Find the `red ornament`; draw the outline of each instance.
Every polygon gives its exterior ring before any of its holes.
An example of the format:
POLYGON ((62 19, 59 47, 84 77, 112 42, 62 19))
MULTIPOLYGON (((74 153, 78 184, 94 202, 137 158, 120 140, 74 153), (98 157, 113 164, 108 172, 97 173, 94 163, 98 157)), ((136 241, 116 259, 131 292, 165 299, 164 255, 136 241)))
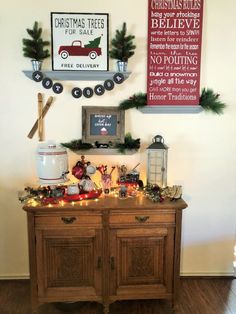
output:
POLYGON ((74 175, 77 179, 81 179, 83 177, 84 173, 84 167, 80 166, 79 166, 76 164, 72 169, 72 175, 74 175))

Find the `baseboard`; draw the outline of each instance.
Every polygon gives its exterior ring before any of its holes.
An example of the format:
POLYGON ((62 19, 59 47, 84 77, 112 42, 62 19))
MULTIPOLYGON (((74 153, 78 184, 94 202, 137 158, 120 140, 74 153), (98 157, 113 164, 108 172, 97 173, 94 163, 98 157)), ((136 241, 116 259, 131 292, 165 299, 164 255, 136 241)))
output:
POLYGON ((23 280, 28 279, 30 278, 29 274, 15 275, 17 274, 12 274, 10 275, 0 275, 0 280, 23 280))
MULTIPOLYGON (((233 272, 182 272, 181 271, 180 276, 184 278, 187 277, 215 277, 229 277, 236 278, 236 274, 233 272)), ((29 274, 25 274, 19 275, 15 274, 11 274, 9 275, 0 275, 0 280, 25 280, 30 278, 29 274)))
POLYGON ((235 276, 234 272, 181 272, 180 275, 182 277, 233 277, 231 278, 235 277, 235 276))

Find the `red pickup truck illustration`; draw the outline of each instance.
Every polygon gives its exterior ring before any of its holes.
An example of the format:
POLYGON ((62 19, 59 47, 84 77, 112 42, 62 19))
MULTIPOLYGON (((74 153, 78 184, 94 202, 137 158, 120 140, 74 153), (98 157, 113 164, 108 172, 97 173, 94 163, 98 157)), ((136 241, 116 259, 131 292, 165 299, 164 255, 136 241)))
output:
POLYGON ((61 58, 65 59, 69 56, 89 56, 92 60, 101 55, 102 53, 101 48, 98 47, 100 43, 101 37, 98 37, 91 41, 83 47, 82 44, 81 40, 74 40, 70 46, 60 46, 58 52, 58 53, 61 57, 61 58))

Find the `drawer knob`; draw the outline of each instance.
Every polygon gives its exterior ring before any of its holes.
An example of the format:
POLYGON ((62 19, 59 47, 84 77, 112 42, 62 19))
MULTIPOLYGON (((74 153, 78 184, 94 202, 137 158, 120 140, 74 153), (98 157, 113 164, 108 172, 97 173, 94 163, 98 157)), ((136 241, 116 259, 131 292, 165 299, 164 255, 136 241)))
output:
POLYGON ((62 223, 68 224, 72 224, 76 219, 76 217, 63 217, 60 219, 64 222, 62 223))
POLYGON ((150 217, 148 216, 135 216, 135 218, 138 222, 143 223, 147 221, 150 217))

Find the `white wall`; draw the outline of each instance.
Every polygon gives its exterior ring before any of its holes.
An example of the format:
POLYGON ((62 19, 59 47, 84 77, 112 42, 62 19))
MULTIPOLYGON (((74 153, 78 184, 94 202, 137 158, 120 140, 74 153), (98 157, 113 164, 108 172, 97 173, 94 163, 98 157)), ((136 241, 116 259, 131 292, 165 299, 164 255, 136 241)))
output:
MULTIPOLYGON (((202 87, 210 87, 219 93, 228 106, 223 116, 202 113, 198 114, 180 114, 145 115, 134 109, 126 111, 126 132, 130 131, 135 138, 140 137, 144 148, 136 155, 119 158, 119 164, 126 163, 131 166, 140 161, 142 165, 141 174, 145 177, 145 147, 155 135, 161 134, 169 147, 168 180, 170 184, 183 184, 184 196, 189 206, 184 212, 183 225, 183 244, 181 270, 183 274, 232 274, 233 247, 236 224, 235 192, 236 170, 235 164, 236 144, 236 95, 235 91, 236 45, 233 34, 236 27, 235 13, 236 5, 235 0, 208 0, 205 5, 202 60, 202 87)), ((110 36, 126 20, 129 31, 136 35, 137 50, 134 57, 130 59, 129 68, 133 73, 126 82, 100 97, 77 100, 72 97, 69 92, 76 82, 63 82, 65 89, 62 95, 55 96, 55 101, 45 119, 46 139, 54 139, 60 142, 69 141, 76 138, 81 138, 81 105, 118 105, 120 101, 139 91, 145 92, 146 82, 147 1, 128 0, 110 1, 103 0, 89 1, 32 1, 28 0, 16 1, 9 0, 2 3, 0 21, 1 55, 0 61, 1 77, 0 109, 1 117, 0 131, 1 141, 0 177, 0 277, 19 277, 28 275, 27 235, 26 216, 17 200, 17 192, 27 185, 36 184, 35 153, 38 137, 28 140, 27 135, 37 116, 37 92, 43 92, 45 101, 52 93, 24 76, 22 70, 31 69, 30 61, 22 56, 22 38, 26 36, 26 28, 32 26, 35 20, 40 21, 45 29, 44 37, 50 39, 50 12, 102 12, 110 14, 110 36)), ((109 158, 109 165, 117 165, 117 156, 102 157, 90 156, 91 161, 97 163, 106 163, 109 158)), ((69 157, 71 167, 80 156, 70 152, 69 157)), ((50 60, 45 62, 44 69, 50 69, 50 60)), ((84 84, 94 87, 96 82, 88 82, 84 84)), ((114 64, 111 60, 110 69, 114 69, 114 64)))

